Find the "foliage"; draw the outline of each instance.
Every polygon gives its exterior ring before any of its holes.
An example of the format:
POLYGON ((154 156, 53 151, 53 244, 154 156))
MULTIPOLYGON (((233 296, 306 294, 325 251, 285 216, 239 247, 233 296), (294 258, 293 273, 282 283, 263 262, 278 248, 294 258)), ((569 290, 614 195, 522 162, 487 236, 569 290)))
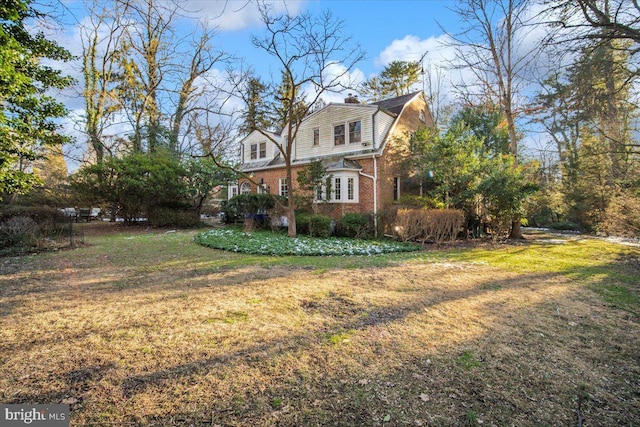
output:
MULTIPOLYGON (((191 159, 183 163, 170 153, 161 151, 149 155, 140 153, 128 155, 121 158, 111 157, 105 159, 102 164, 91 165, 83 168, 71 177, 71 187, 78 199, 93 205, 104 206, 111 210, 113 214, 121 216, 128 223, 137 221, 146 216, 151 220, 156 219, 165 226, 170 217, 166 213, 167 209, 179 211, 193 210, 197 216, 204 200, 215 185, 225 182, 225 175, 207 159, 191 159)), ((176 213, 172 218, 181 221, 190 215, 176 213)))
POLYGON ((222 210, 225 214, 226 223, 230 223, 239 220, 249 219, 259 221, 263 218, 266 219, 268 211, 272 210, 275 206, 276 202, 273 196, 265 193, 261 194, 254 193, 240 194, 232 198, 225 203, 222 210))
POLYGON ((527 197, 538 190, 537 186, 526 181, 522 169, 514 166, 514 159, 508 155, 489 160, 486 172, 478 186, 478 192, 482 198, 482 204, 492 230, 492 235, 494 239, 508 236, 514 219, 518 220, 524 216, 524 203, 527 197))
POLYGON ((332 220, 330 217, 323 215, 315 214, 309 216, 309 236, 314 237, 325 238, 331 236, 331 228, 332 220))
POLYGON ((483 142, 473 134, 462 124, 458 124, 440 133, 424 128, 414 133, 411 138, 413 167, 424 177, 428 193, 437 203, 441 203, 446 208, 462 208, 473 198, 482 173, 484 158, 483 142))
POLYGON ((332 175, 328 173, 327 168, 318 160, 313 160, 306 166, 299 171, 296 178, 302 195, 306 200, 311 202, 313 212, 317 213, 318 209, 318 204, 324 200, 330 200, 332 189, 332 175))
POLYGON ((489 155, 509 154, 509 137, 506 120, 499 106, 491 104, 476 106, 466 106, 455 115, 450 123, 450 127, 454 128, 459 125, 475 136, 478 140, 482 140, 483 144, 489 155))
POLYGON ((358 213, 346 213, 337 224, 338 233, 346 237, 367 239, 373 237, 373 229, 372 218, 370 215, 358 213))
POLYGON ((640 237, 640 194, 634 194, 630 192, 625 192, 613 197, 610 201, 604 214, 603 220, 600 226, 600 230, 612 235, 621 236, 625 236, 640 237))
POLYGON ((59 126, 53 119, 63 117, 66 113, 65 107, 49 94, 50 90, 65 88, 72 83, 72 79, 63 75, 49 66, 42 65, 41 60, 67 61, 71 58, 71 54, 55 42, 45 38, 42 33, 33 34, 29 32, 29 20, 42 17, 29 0, 14 0, 0 6, 0 197, 4 194, 23 194, 42 181, 30 169, 32 162, 38 158, 43 147, 60 146, 70 140, 58 132, 59 126))
POLYGON ((196 243, 213 248, 252 254, 284 256, 284 255, 305 256, 324 256, 331 255, 335 256, 352 255, 372 255, 395 252, 407 252, 421 250, 420 246, 404 243, 389 241, 357 240, 341 238, 332 238, 320 239, 301 236, 292 239, 280 234, 263 231, 253 232, 250 237, 240 231, 229 229, 215 229, 196 235, 194 239, 196 243))
POLYGON ((364 82, 360 89, 367 99, 371 101, 377 101, 392 96, 399 96, 410 93, 411 87, 419 81, 421 70, 421 64, 416 61, 406 61, 396 60, 385 66, 379 76, 375 76, 364 82))
POLYGON ((463 227, 465 218, 463 212, 459 210, 449 209, 399 209, 397 213, 394 231, 402 241, 418 241, 422 243, 429 241, 440 243, 447 241, 454 241, 457 237, 463 227))
POLYGON ((40 245, 44 238, 57 237, 66 230, 69 220, 62 212, 57 209, 41 206, 37 207, 33 206, 20 206, 15 205, 2 207, 0 211, 0 248, 7 248, 11 247, 22 248, 30 248, 37 245, 40 245))

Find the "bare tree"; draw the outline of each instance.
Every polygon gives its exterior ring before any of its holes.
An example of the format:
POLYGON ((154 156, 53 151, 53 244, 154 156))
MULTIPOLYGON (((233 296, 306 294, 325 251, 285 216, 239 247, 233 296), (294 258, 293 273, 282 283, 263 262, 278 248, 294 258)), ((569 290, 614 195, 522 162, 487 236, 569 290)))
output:
POLYGON ((83 96, 85 103, 84 131, 87 136, 89 148, 96 162, 101 164, 106 152, 111 152, 113 147, 108 146, 107 129, 114 124, 115 116, 122 108, 117 89, 117 84, 121 72, 120 65, 123 54, 122 45, 126 25, 119 14, 113 14, 99 0, 94 0, 91 4, 86 5, 89 11, 87 19, 80 28, 82 48, 83 96))
POLYGON ((621 40, 627 42, 628 50, 632 56, 640 52, 640 3, 636 0, 557 0, 548 2, 548 11, 554 18, 550 22, 562 30, 564 42, 568 39, 573 41, 586 40, 608 43, 614 40, 621 40))
POLYGON ((343 35, 344 25, 342 21, 337 19, 328 11, 316 16, 306 13, 296 16, 273 16, 266 4, 260 4, 260 11, 267 33, 262 37, 253 37, 254 46, 264 51, 276 60, 282 73, 283 83, 287 90, 279 93, 281 105, 285 120, 281 139, 277 139, 269 132, 258 129, 265 137, 271 141, 280 153, 285 163, 288 187, 287 205, 288 235, 294 238, 297 234, 295 216, 295 189, 292 171, 292 148, 301 123, 324 93, 334 91, 341 91, 345 89, 345 79, 363 57, 364 53, 358 44, 352 43, 351 38, 343 35))

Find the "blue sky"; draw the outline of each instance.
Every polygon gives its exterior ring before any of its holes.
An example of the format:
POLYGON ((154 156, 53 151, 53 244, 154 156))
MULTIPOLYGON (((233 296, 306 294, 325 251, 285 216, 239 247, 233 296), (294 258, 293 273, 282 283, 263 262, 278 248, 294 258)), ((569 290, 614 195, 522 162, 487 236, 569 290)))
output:
MULTIPOLYGON (((360 43, 367 54, 367 58, 357 66, 367 77, 379 73, 391 59, 419 59, 423 52, 422 48, 428 39, 435 40, 443 34, 438 22, 451 31, 455 31, 457 20, 455 14, 446 8, 455 5, 455 1, 429 0, 396 1, 380 0, 363 1, 359 0, 317 0, 306 2, 287 2, 290 11, 306 10, 312 13, 321 12, 328 9, 338 18, 343 20, 345 25, 345 35, 351 35, 354 41, 360 43)), ((219 39, 224 48, 245 58, 251 63, 251 58, 260 57, 260 53, 251 44, 251 34, 261 34, 262 28, 259 22, 249 23, 247 27, 235 30, 224 30, 224 15, 220 19, 220 30, 219 39)), ((244 6, 244 1, 230 1, 227 9, 244 6)), ((254 66, 260 66, 258 61, 254 66)))

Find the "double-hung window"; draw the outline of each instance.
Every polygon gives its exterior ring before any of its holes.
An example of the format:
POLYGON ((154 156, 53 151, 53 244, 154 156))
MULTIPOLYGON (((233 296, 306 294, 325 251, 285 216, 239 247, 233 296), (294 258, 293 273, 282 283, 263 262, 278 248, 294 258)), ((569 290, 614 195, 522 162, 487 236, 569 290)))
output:
POLYGON ((283 197, 288 197, 288 187, 287 178, 279 178, 279 195, 283 197))
POLYGON ((266 142, 261 142, 259 146, 259 158, 262 159, 267 157, 266 150, 266 142))
POLYGON ((334 177, 334 199, 335 201, 339 201, 343 198, 342 197, 341 178, 340 177, 336 177, 335 179, 334 177))
POLYGON ((361 142, 361 121, 357 120, 359 121, 355 121, 349 122, 349 143, 356 143, 361 142))
POLYGON ((250 149, 250 159, 252 160, 256 160, 257 158, 257 144, 251 144, 250 149))
POLYGON ((343 124, 334 126, 334 145, 344 145, 345 143, 345 126, 346 125, 343 124))
POLYGON ((313 131, 313 146, 319 146, 320 142, 320 129, 318 128, 314 128, 313 131))
POLYGON ((353 178, 347 178, 347 200, 351 201, 355 200, 355 179, 353 178))

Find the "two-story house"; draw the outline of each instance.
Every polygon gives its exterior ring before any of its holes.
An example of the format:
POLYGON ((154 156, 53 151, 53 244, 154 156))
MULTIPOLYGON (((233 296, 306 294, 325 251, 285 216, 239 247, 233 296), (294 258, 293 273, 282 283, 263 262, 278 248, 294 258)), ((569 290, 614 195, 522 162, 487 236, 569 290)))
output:
MULTIPOLYGON (((255 130, 241 140, 241 170, 252 176, 251 182, 242 178, 231 192, 238 193, 265 192, 286 196, 290 185, 297 185, 296 177, 298 172, 314 160, 320 160, 331 176, 331 193, 322 195, 324 211, 336 219, 348 212, 371 213, 374 217, 386 207, 398 200, 403 193, 411 171, 406 166, 406 160, 410 157, 409 138, 411 133, 421 127, 433 127, 433 122, 424 93, 422 91, 363 105, 351 96, 343 103, 332 103, 308 116, 302 121, 292 148, 292 161, 293 183, 287 182, 284 162, 276 146, 260 132, 255 130)), ((283 140, 280 135, 270 134, 279 142, 283 140)))

